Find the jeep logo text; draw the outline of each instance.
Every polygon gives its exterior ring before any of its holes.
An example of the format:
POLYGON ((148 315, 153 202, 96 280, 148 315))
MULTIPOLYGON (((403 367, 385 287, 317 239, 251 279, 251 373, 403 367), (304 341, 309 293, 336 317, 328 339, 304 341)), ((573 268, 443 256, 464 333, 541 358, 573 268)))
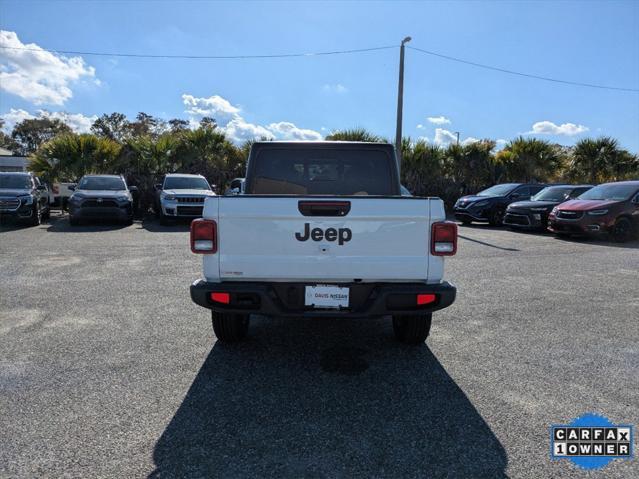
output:
POLYGON ((324 231, 320 228, 315 228, 311 229, 309 223, 304 223, 304 232, 295 232, 295 238, 299 241, 306 242, 309 238, 317 242, 324 240, 331 242, 333 242, 337 240, 339 245, 343 245, 345 243, 350 241, 352 237, 352 231, 348 228, 341 228, 337 229, 333 228, 328 228, 324 231))

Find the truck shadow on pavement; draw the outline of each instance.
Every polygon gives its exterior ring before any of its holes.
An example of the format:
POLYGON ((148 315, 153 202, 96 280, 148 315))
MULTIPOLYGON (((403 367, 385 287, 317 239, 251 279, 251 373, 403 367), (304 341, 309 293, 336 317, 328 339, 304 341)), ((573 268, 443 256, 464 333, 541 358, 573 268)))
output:
POLYGON ((379 320, 368 323, 346 320, 277 320, 267 321, 259 319, 251 325, 251 338, 245 343, 234 347, 216 343, 202 366, 182 403, 156 444, 153 456, 156 467, 150 478, 184 477, 504 477, 507 460, 504 448, 467 397, 445 370, 427 346, 407 347, 394 342, 388 321, 379 320))

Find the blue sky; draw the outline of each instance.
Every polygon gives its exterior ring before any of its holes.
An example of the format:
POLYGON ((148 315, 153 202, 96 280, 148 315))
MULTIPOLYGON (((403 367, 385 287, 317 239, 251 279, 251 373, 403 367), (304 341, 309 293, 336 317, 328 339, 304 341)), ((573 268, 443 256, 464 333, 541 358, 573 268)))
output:
MULTIPOLYGON (((639 89, 639 2, 441 2, 427 3, 375 2, 217 3, 197 2, 117 2, 1 1, 0 6, 0 45, 36 45, 45 49, 155 54, 232 55, 327 51, 396 45, 408 34, 414 39, 408 45, 503 68, 574 81, 639 89)), ((389 138, 394 138, 398 49, 348 55, 278 59, 222 60, 152 59, 68 55, 64 58, 32 52, 0 49, 0 114, 9 124, 30 115, 46 114, 65 117, 79 131, 87 128, 93 116, 118 111, 133 117, 139 110, 168 119, 176 117, 197 121, 204 112, 213 115, 237 141, 250 136, 268 134, 278 138, 316 138, 334 129, 361 126, 389 138)), ((451 133, 459 130, 462 140, 477 138, 510 139, 522 133, 569 145, 586 136, 610 135, 619 139, 622 146, 639 152, 639 93, 601 90, 546 82, 489 71, 407 50, 404 117, 404 135, 441 143, 450 141, 451 133)))

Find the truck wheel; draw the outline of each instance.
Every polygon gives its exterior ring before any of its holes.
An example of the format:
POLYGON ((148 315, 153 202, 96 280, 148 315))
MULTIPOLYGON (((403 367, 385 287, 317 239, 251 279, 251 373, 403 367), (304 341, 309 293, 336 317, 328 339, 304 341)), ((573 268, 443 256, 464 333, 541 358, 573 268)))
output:
POLYGON ((403 316, 404 315, 393 316, 393 327, 396 338, 402 343, 416 345, 421 344, 425 341, 429 334, 431 326, 432 314, 421 315, 403 316))
POLYGON ((222 313, 212 312, 212 323, 214 332, 219 341, 226 343, 238 342, 246 337, 248 331, 249 319, 249 314, 222 313))
POLYGON ((460 220, 462 224, 462 225, 466 226, 471 224, 472 222, 472 220, 468 219, 462 219, 460 220))
POLYGON ((78 226, 79 224, 79 220, 76 218, 70 215, 69 218, 69 222, 70 226, 78 226))
POLYGON ((629 240, 633 232, 632 229, 632 225, 628 218, 622 217, 617 220, 614 225, 611 231, 611 235, 614 241, 619 242, 624 242, 629 240))

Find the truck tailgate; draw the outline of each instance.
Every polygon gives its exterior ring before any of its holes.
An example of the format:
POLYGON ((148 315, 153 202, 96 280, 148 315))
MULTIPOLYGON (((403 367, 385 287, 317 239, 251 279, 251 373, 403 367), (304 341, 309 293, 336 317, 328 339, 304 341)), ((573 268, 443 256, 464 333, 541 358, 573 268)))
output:
POLYGON ((440 199, 351 197, 323 198, 238 196, 208 198, 203 217, 218 220, 219 280, 304 281, 351 282, 355 280, 370 281, 425 281, 428 277, 430 250, 430 225, 432 221, 443 220, 443 205, 440 199), (342 216, 305 216, 300 210, 300 202, 349 203, 349 210, 342 216))

